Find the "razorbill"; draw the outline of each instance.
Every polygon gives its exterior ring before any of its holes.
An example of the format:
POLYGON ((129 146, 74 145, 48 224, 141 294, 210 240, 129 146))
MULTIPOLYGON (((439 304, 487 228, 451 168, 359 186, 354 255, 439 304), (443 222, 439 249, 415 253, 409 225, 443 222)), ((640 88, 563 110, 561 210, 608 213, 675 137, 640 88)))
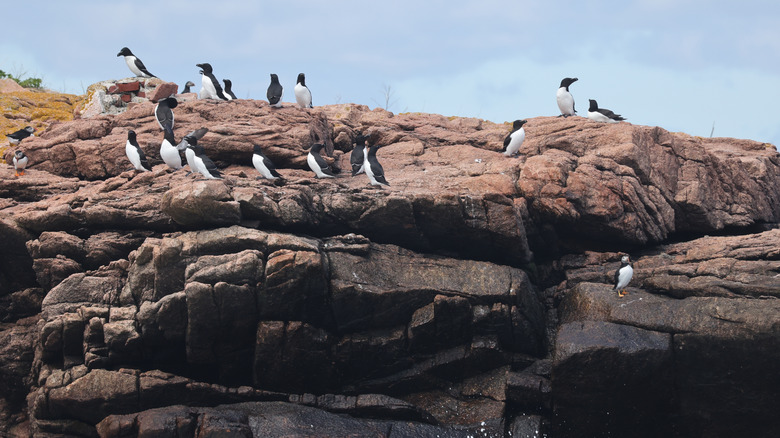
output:
POLYGON ((200 128, 200 129, 193 131, 183 138, 181 142, 177 146, 178 151, 184 151, 187 164, 190 169, 188 173, 196 172, 195 167, 195 155, 193 150, 188 146, 196 145, 198 140, 204 136, 208 132, 208 128, 200 128))
POLYGON ((263 177, 270 180, 274 180, 282 177, 276 170, 274 165, 262 152, 260 145, 254 145, 252 160, 254 166, 263 177))
POLYGON ((224 89, 225 97, 229 100, 233 100, 237 99, 236 95, 232 92, 232 81, 228 79, 223 79, 224 85, 224 89))
POLYGON ((135 76, 137 77, 156 78, 156 76, 150 73, 146 68, 142 61, 138 58, 131 52, 129 48, 123 47, 117 55, 117 56, 124 56, 125 61, 128 67, 135 76))
POLYGON ((364 150, 367 137, 359 133, 358 134, 355 140, 356 144, 351 153, 350 159, 352 170, 352 176, 355 176, 361 173, 364 173, 365 154, 364 150))
POLYGON ((505 138, 502 151, 507 156, 512 156, 517 154, 525 139, 525 132, 523 126, 527 121, 525 120, 514 120, 512 130, 505 138))
POLYGON ((300 73, 297 78, 297 82, 294 88, 294 92, 296 100, 300 107, 305 108, 312 108, 312 96, 310 91, 305 84, 305 77, 304 73, 300 73))
POLYGON ((312 146, 307 157, 307 163, 311 169, 315 174, 317 178, 334 178, 335 176, 330 167, 320 154, 321 149, 325 146, 323 144, 317 143, 312 146))
POLYGON ((570 85, 578 80, 578 78, 564 78, 561 82, 558 90, 557 91, 557 103, 562 116, 565 117, 576 115, 575 104, 573 97, 569 90, 570 85))
POLYGON ((271 106, 278 107, 282 106, 281 100, 283 95, 283 87, 280 83, 277 74, 271 74, 271 82, 267 90, 267 98, 271 106))
POLYGON ((376 152, 379 146, 374 145, 364 148, 364 170, 372 186, 389 185, 384 175, 384 171, 381 165, 376 158, 376 152))
POLYGON ((182 159, 177 148, 173 131, 167 125, 164 129, 165 133, 164 138, 161 144, 160 155, 164 162, 171 168, 175 170, 181 169, 183 165, 182 159))
POLYGON ((135 131, 129 130, 127 139, 125 151, 128 158, 136 170, 141 171, 150 171, 151 169, 144 153, 138 144, 135 131))
POLYGON ((630 263, 630 259, 628 255, 624 255, 621 259, 621 264, 620 268, 616 270, 614 277, 615 286, 614 286, 613 290, 617 290, 618 296, 621 297, 625 296, 627 293, 625 289, 629 283, 633 275, 633 269, 630 263))
POLYGON ((31 126, 27 126, 24 128, 16 131, 10 134, 5 135, 9 138, 9 143, 16 145, 20 144, 20 142, 30 136, 34 136, 34 130, 31 126))
POLYGON ((154 113, 159 125, 164 132, 165 130, 165 126, 167 126, 172 130, 174 126, 174 115, 172 109, 178 105, 177 99, 172 96, 159 100, 155 108, 154 113))
POLYGON ((195 84, 191 81, 187 81, 185 84, 185 86, 181 94, 190 93, 192 92, 190 88, 195 86, 195 84))
POLYGON ((212 160, 205 155, 205 152, 202 146, 197 144, 193 145, 189 145, 188 149, 192 150, 194 154, 194 159, 195 169, 208 179, 222 179, 222 175, 212 160))
POLYGON ((196 64, 201 70, 202 87, 200 93, 200 99, 216 99, 227 100, 223 92, 221 85, 214 75, 212 66, 208 63, 196 64))
POLYGON ((596 100, 590 98, 589 102, 589 106, 587 117, 592 120, 599 122, 608 123, 617 123, 626 119, 620 115, 616 114, 612 111, 604 108, 599 108, 596 100))
POLYGON ((24 152, 20 150, 16 150, 12 161, 14 165, 16 176, 24 175, 26 167, 28 163, 28 157, 24 153, 24 152))

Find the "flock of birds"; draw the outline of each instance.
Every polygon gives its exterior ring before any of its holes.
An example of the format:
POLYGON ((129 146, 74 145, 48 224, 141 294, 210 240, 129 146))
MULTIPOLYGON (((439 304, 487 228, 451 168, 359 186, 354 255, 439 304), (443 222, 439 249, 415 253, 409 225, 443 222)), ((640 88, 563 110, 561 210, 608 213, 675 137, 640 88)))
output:
MULTIPOLYGON (((199 173, 208 179, 221 179, 222 175, 213 161, 205 155, 204 148, 197 142, 208 132, 208 128, 201 128, 190 133, 177 143, 173 131, 175 120, 173 110, 179 102, 171 96, 159 101, 154 111, 157 122, 164 133, 159 155, 165 164, 175 170, 182 169, 186 163, 191 172, 199 173), (184 160, 180 153, 184 151, 184 160)), ((389 185, 385 177, 383 168, 376 158, 377 145, 367 146, 368 137, 358 133, 350 159, 353 177, 363 172, 367 175, 372 186, 389 185)), ((237 98, 232 91, 232 82, 228 79, 223 79, 224 89, 214 75, 212 66, 208 63, 195 64, 200 70, 202 86, 199 99, 233 100, 237 98)), ((138 143, 136 133, 131 129, 127 135, 125 153, 136 171, 151 171, 147 158, 138 143)), ((317 178, 336 178, 334 172, 320 154, 324 144, 316 143, 310 148, 306 162, 317 178)), ((567 117, 576 115, 574 99, 569 88, 578 78, 566 78, 562 80, 556 94, 557 103, 561 113, 559 117, 567 117)), ((527 120, 515 120, 511 131, 504 140, 502 152, 509 157, 517 154, 525 139, 524 126, 527 120)), ((275 180, 283 178, 274 165, 263 153, 259 145, 253 146, 252 164, 264 179, 275 180)), ((615 272, 614 287, 620 297, 625 296, 627 286, 633 275, 633 269, 628 255, 623 255, 620 268, 615 272)), ((604 123, 617 123, 626 119, 610 110, 599 107, 596 100, 590 98, 587 119, 604 123)), ((116 56, 122 56, 131 72, 137 77, 156 78, 128 48, 124 47, 116 56)), ((312 108, 312 95, 305 83, 305 73, 299 73, 294 91, 297 104, 302 108, 312 108)), ((284 90, 276 74, 270 74, 271 82, 267 90, 269 105, 280 108, 284 90)), ((17 146, 26 138, 34 135, 34 129, 29 126, 7 135, 10 143, 17 146)), ((14 154, 13 161, 17 176, 23 175, 29 159, 20 148, 14 154)), ((187 93, 196 85, 188 80, 183 91, 187 93)))

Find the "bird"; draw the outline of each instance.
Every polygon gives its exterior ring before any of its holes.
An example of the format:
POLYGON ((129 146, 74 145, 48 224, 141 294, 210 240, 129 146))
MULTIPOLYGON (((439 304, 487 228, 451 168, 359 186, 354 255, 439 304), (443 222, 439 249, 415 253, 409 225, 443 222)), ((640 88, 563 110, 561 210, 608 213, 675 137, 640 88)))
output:
POLYGON ((335 178, 335 175, 327 163, 320 154, 320 152, 324 145, 316 142, 311 148, 307 157, 307 163, 311 169, 315 174, 317 178, 335 178))
POLYGON ((19 150, 16 150, 12 161, 13 161, 16 177, 24 175, 25 171, 27 165, 29 160, 23 151, 19 150))
POLYGON ((270 180, 274 180, 282 177, 276 170, 274 165, 262 152, 260 145, 254 145, 252 160, 254 166, 263 177, 270 180))
POLYGON ((525 132, 523 126, 527 121, 525 120, 514 120, 512 130, 505 138, 502 151, 507 156, 512 156, 517 154, 525 138, 525 132))
POLYGON ((200 93, 200 99, 218 99, 227 100, 223 92, 221 85, 214 75, 212 66, 208 63, 196 64, 201 70, 202 87, 200 93))
POLYGON ((623 255, 621 259, 621 264, 620 268, 616 270, 614 277, 615 285, 613 290, 617 290, 618 296, 621 297, 625 296, 627 293, 625 289, 629 283, 633 275, 633 269, 630 263, 630 257, 627 255, 623 255))
POLYGON ((191 91, 190 87, 194 87, 196 85, 191 81, 187 81, 185 84, 185 86, 181 94, 190 93, 191 91))
POLYGON ((205 151, 201 145, 196 144, 187 146, 194 152, 194 159, 195 169, 208 179, 222 179, 222 175, 212 160, 205 155, 205 151))
POLYGON ((138 144, 135 131, 129 129, 125 151, 128 158, 132 164, 135 170, 142 171, 150 171, 151 169, 144 153, 138 144))
POLYGON ((364 173, 365 154, 364 150, 367 137, 359 133, 358 134, 355 140, 356 145, 352 150, 350 159, 352 170, 352 176, 355 176, 361 173, 364 173))
POLYGON ((281 101, 283 94, 283 87, 280 83, 277 74, 271 74, 271 82, 267 90, 267 97, 270 105, 276 107, 281 107, 282 105, 281 101))
POLYGON ((370 183, 374 186, 389 185, 384 175, 384 171, 381 165, 376 158, 376 152, 379 146, 377 145, 372 145, 372 146, 364 148, 364 170, 369 179, 370 183))
POLYGON ((123 47, 117 55, 118 56, 124 56, 125 61, 128 67, 131 71, 136 77, 155 78, 157 77, 149 72, 141 60, 134 55, 128 47, 123 47))
POLYGON ((174 115, 172 109, 178 105, 178 101, 175 97, 171 96, 159 101, 155 107, 154 113, 157 121, 162 130, 165 131, 165 126, 168 126, 172 130, 174 126, 174 115))
POLYGON ((575 104, 573 97, 569 90, 569 86, 578 80, 578 78, 564 78, 561 82, 556 96, 558 106, 561 112, 561 116, 566 117, 576 115, 575 104))
POLYGON ((617 123, 626 119, 620 115, 616 114, 612 111, 604 108, 599 108, 596 100, 592 99, 589 99, 589 103, 590 105, 588 110, 587 117, 592 120, 599 122, 608 123, 617 123))
POLYGON ((30 136, 34 136, 34 130, 31 126, 27 126, 24 128, 16 131, 10 134, 5 134, 9 139, 9 143, 16 145, 20 144, 20 142, 30 136))
POLYGON ((161 144, 160 155, 164 162, 171 168, 175 170, 181 169, 183 165, 182 159, 179 153, 179 149, 177 148, 173 132, 171 128, 166 126, 164 129, 165 133, 164 138, 161 144))
POLYGON ((312 108, 312 99, 311 92, 305 84, 305 77, 304 73, 300 73, 297 78, 297 82, 294 88, 294 92, 298 105, 303 108, 312 108))
POLYGON ((190 170, 187 174, 195 172, 195 155, 193 150, 188 146, 196 145, 198 140, 204 136, 208 132, 208 128, 200 128, 200 129, 193 131, 183 138, 181 142, 177 146, 177 151, 184 151, 187 164, 190 170))
POLYGON ((229 79, 223 79, 224 85, 224 91, 225 95, 228 100, 233 100, 237 99, 236 95, 232 92, 232 81, 229 79))

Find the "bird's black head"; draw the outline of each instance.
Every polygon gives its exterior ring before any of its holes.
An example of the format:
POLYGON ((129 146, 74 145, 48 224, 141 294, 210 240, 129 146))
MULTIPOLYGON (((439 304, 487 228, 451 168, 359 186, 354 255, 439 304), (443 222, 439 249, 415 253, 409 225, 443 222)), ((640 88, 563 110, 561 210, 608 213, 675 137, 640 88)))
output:
POLYGON ((324 146, 324 145, 320 143, 316 143, 312 145, 311 150, 312 153, 319 153, 320 151, 324 146))
POLYGON ((279 82, 278 75, 276 74, 270 74, 271 79, 272 83, 277 83, 279 82))
POLYGON ((15 153, 16 158, 19 159, 24 158, 25 155, 23 151, 19 150, 16 150, 15 153))
POLYGON ((120 56, 132 56, 133 54, 128 47, 123 47, 117 55, 117 57, 120 56))
POLYGON ((129 130, 128 133, 128 140, 132 142, 135 142, 137 137, 136 136, 136 132, 133 130, 129 130))
POLYGON ((568 91, 568 88, 570 85, 578 80, 578 78, 565 78, 561 80, 560 87, 565 87, 568 91))
POLYGON ((366 141, 369 137, 360 133, 358 133, 355 139, 355 143, 358 145, 365 145, 366 141))
POLYGON ((227 91, 231 89, 232 85, 232 81, 229 79, 223 79, 224 84, 225 86, 225 90, 227 91))
POLYGON ((192 81, 188 81, 185 83, 185 87, 194 87, 195 85, 192 81))
POLYGON ((513 123, 513 131, 516 130, 520 129, 526 122, 527 124, 527 120, 515 120, 513 123))
POLYGON ((301 83, 300 84, 305 86, 305 74, 300 72, 297 78, 297 83, 301 83))
POLYGON ((201 155, 205 153, 203 146, 196 144, 190 144, 189 147, 191 147, 196 155, 201 155))
POLYGON ((261 155, 262 153, 261 146, 257 144, 255 144, 253 148, 253 152, 254 154, 261 155))
POLYGON ((34 132, 34 128, 30 127, 32 126, 27 126, 23 129, 26 131, 31 134, 34 132))
POLYGON ((597 101, 593 99, 589 99, 589 111, 596 111, 598 110, 598 106, 597 101))
POLYGON ((208 63, 202 63, 200 64, 196 64, 196 66, 202 69, 201 74, 205 73, 206 74, 211 74, 213 70, 211 65, 208 63))
POLYGON ((161 102, 165 102, 165 103, 168 107, 172 109, 177 107, 178 105, 178 100, 172 95, 160 101, 161 102))

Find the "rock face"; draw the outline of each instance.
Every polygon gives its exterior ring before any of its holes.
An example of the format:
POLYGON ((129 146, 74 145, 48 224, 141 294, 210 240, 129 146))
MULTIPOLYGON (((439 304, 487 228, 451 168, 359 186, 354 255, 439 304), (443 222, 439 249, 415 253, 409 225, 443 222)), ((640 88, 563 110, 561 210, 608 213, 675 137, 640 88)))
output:
POLYGON ((203 126, 210 130, 199 142, 227 177, 208 181, 166 167, 159 158, 160 131, 150 102, 131 103, 123 113, 59 123, 24 144, 32 163, 24 178, 0 168, 0 236, 7 246, 0 255, 0 433, 43 436, 444 436, 520 436, 547 433, 553 436, 769 436, 775 431, 780 343, 780 229, 780 161, 775 149, 751 141, 696 138, 632 124, 603 125, 576 118, 531 118, 519 158, 506 158, 499 152, 509 125, 426 114, 397 115, 356 105, 270 108, 265 101, 184 101, 176 109, 176 140, 203 126), (358 133, 370 136, 391 186, 372 188, 364 176, 349 177, 349 152, 358 133), (633 252, 635 273, 627 297, 619 299, 610 286, 621 250, 633 252), (304 160, 314 142, 325 143, 325 158, 343 174, 332 180, 316 180, 304 160), (123 147, 129 129, 135 130, 154 170, 141 173, 129 170, 123 147), (259 180, 250 155, 257 143, 284 177, 274 182, 259 180))

